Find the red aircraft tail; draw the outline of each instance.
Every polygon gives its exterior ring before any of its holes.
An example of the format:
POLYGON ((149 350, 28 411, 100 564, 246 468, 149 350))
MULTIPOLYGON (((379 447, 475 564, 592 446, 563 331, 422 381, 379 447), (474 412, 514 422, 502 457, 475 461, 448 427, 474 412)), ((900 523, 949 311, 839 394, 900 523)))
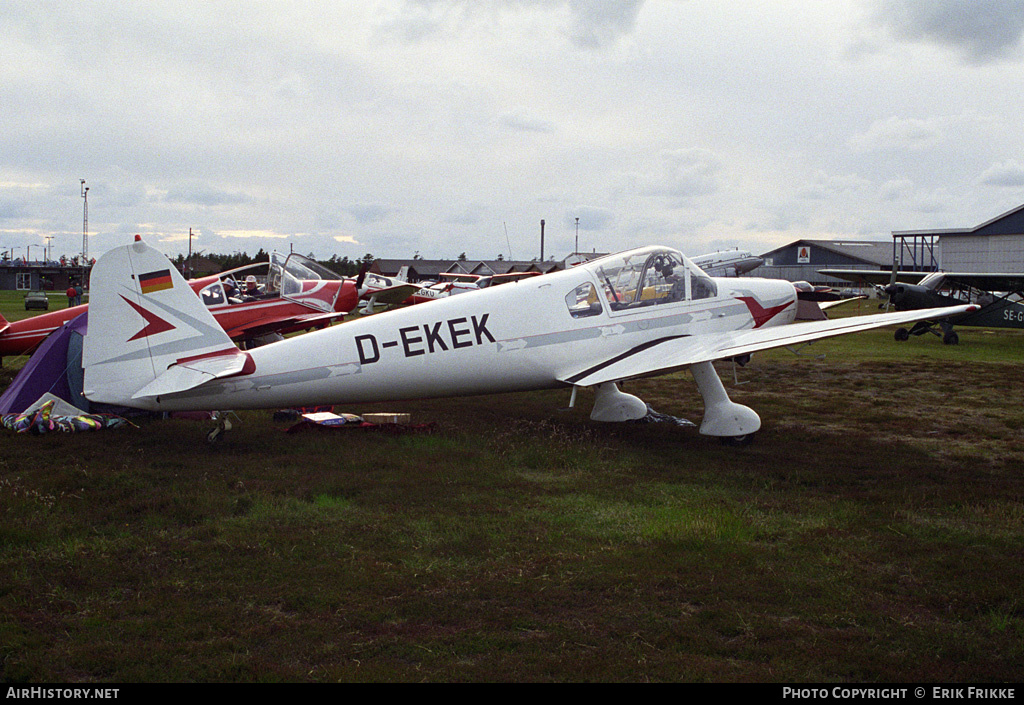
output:
POLYGON ((0 313, 0 333, 3 333, 10 325, 8 321, 0 313))

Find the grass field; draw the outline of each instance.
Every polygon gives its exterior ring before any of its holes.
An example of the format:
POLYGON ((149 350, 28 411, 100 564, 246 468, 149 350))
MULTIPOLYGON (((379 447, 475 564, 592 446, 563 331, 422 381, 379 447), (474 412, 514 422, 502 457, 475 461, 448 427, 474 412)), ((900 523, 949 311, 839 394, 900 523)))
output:
MULTIPOLYGON (((5 432, 0 467, 0 681, 754 681, 783 682, 1017 681, 1024 670, 1024 372, 1024 335, 962 328, 959 347, 947 347, 931 336, 897 344, 886 330, 819 342, 795 356, 786 350, 760 354, 744 369, 718 368, 733 398, 756 409, 765 423, 754 446, 726 448, 690 429, 663 424, 603 425, 589 421, 589 394, 567 411, 568 391, 339 408, 338 412, 405 411, 430 428, 402 434, 351 429, 289 433, 266 412, 244 412, 223 444, 209 446, 204 422, 153 421, 106 433, 34 437, 5 432)), ((682 373, 627 385, 659 411, 700 421, 702 403, 690 376, 682 373)), ((14 371, 5 359, 0 387, 14 371)))
MULTIPOLYGON (((36 309, 25 311, 24 302, 25 291, 0 290, 0 313, 9 321, 21 320, 45 312, 36 309)), ((49 311, 67 308, 68 299, 64 291, 46 291, 49 301, 49 311)), ((84 301, 88 301, 87 296, 84 301)))

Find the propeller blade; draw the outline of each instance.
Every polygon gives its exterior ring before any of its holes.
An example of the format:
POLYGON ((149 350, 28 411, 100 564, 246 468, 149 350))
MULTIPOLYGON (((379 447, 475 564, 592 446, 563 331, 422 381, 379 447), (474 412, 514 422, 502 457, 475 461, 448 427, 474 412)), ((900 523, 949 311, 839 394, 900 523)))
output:
POLYGON ((365 293, 363 290, 363 285, 368 268, 368 264, 364 262, 359 271, 356 279, 355 286, 358 295, 361 296, 365 293))
POLYGON ((890 304, 894 304, 895 294, 896 290, 895 286, 897 275, 899 260, 896 255, 894 246, 894 255, 889 285, 882 290, 887 294, 887 300, 885 306, 885 311, 888 312, 890 304))

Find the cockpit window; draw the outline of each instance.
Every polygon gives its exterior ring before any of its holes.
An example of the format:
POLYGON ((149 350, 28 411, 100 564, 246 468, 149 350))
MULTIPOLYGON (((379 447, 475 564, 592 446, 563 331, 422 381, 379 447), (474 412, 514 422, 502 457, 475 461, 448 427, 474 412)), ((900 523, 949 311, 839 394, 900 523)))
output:
POLYGON ((698 268, 694 268, 691 272, 691 287, 690 298, 694 300, 717 297, 717 287, 713 279, 707 276, 703 271, 698 268))
POLYGON ((628 254, 621 257, 608 257, 595 271, 599 281, 605 287, 607 300, 613 311, 714 297, 718 293, 714 281, 679 252, 666 249, 652 249, 628 254))
POLYGON ((652 300, 655 304, 683 301, 687 299, 687 277, 688 271, 677 253, 663 252, 652 256, 647 263, 642 300, 652 300))
POLYGON ((599 315, 602 313, 602 308, 596 289, 592 283, 587 282, 578 286, 566 295, 565 301, 571 316, 574 318, 581 318, 599 315))
POLYGON ((342 277, 323 266, 306 257, 295 253, 285 254, 274 252, 271 257, 270 275, 268 279, 268 288, 285 296, 293 296, 302 292, 302 281, 319 280, 338 280, 342 277))
POLYGON ((203 302, 206 306, 211 306, 225 303, 225 299, 224 290, 222 285, 219 281, 209 285, 201 290, 200 295, 203 302))

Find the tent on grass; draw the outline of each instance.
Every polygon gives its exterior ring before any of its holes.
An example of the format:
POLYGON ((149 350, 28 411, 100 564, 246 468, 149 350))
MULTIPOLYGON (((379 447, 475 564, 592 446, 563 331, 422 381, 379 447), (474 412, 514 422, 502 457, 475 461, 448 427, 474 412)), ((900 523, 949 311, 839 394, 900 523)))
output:
POLYGON ((87 313, 83 313, 62 326, 45 339, 0 397, 0 414, 23 413, 48 393, 85 412, 95 411, 82 393, 83 385, 83 372, 81 364, 82 344, 87 327, 87 313))

